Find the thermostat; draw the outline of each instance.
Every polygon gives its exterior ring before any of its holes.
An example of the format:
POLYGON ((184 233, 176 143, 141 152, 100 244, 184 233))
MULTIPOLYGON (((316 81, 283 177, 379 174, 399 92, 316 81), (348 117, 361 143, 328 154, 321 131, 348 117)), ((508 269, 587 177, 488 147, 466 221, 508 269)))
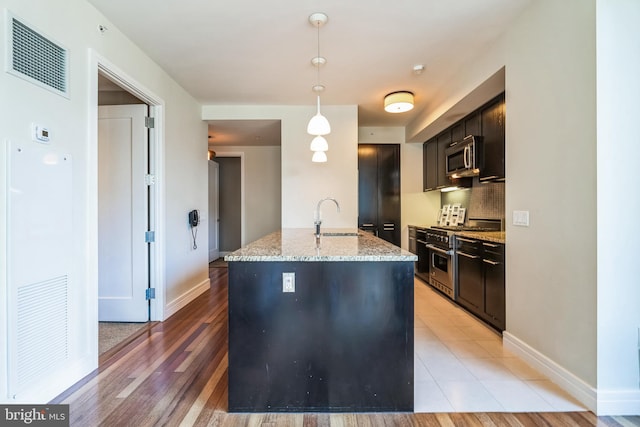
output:
POLYGON ((34 141, 42 143, 50 143, 50 132, 48 127, 41 125, 33 123, 32 126, 32 137, 34 141))

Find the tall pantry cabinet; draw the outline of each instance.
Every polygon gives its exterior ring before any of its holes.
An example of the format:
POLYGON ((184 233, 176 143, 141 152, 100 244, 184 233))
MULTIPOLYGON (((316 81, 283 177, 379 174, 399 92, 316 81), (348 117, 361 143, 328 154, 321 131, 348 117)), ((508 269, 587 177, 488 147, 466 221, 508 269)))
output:
POLYGON ((400 146, 396 144, 359 144, 358 149, 358 227, 394 244, 400 246, 401 242, 400 231, 400 146))

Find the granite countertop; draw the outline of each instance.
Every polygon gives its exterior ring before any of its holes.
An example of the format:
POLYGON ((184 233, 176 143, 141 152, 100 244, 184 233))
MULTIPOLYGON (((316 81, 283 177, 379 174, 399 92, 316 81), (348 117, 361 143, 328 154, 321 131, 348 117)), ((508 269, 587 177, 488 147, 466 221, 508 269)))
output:
POLYGON ((329 261, 417 261, 417 256, 371 234, 355 229, 324 229, 321 233, 350 233, 355 235, 341 236, 331 236, 323 235, 317 243, 313 229, 308 229, 284 229, 267 235, 224 257, 225 261, 231 262, 238 261, 262 261, 266 262, 281 261, 301 261, 306 262, 329 261))
POLYGON ((462 231, 458 231, 454 233, 457 236, 483 240, 492 242, 497 243, 506 244, 506 233, 503 231, 462 231))

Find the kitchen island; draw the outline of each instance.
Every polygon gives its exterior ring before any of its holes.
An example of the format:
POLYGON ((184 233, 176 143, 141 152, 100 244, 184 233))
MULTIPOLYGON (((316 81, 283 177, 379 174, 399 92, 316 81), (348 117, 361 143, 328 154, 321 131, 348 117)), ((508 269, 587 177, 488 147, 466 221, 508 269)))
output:
POLYGON ((414 317, 413 268, 416 256, 372 235, 354 230, 327 230, 318 239, 311 229, 285 229, 264 237, 225 257, 229 264, 229 412, 304 412, 413 411, 413 321, 414 317))

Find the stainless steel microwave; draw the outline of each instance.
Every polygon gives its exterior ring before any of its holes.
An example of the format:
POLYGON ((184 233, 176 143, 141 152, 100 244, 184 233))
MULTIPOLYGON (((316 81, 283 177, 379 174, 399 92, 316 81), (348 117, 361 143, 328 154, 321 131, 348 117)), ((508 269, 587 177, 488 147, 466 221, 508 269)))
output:
POLYGON ((461 140, 452 144, 445 150, 446 164, 446 172, 447 176, 454 178, 474 176, 478 175, 480 171, 480 162, 482 150, 482 137, 478 136, 470 135, 461 140))

